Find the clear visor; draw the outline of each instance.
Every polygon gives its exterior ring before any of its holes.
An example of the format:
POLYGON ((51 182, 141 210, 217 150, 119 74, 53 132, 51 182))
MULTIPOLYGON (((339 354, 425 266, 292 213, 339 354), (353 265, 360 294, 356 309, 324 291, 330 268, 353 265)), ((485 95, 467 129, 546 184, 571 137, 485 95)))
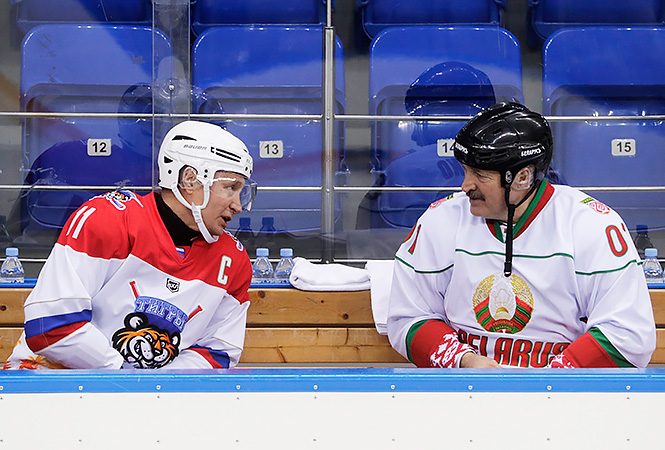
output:
POLYGON ((246 180, 241 176, 236 177, 222 176, 212 180, 210 191, 210 195, 216 195, 228 200, 233 198, 234 196, 238 196, 242 209, 246 211, 250 211, 256 196, 257 188, 257 183, 251 179, 246 180))

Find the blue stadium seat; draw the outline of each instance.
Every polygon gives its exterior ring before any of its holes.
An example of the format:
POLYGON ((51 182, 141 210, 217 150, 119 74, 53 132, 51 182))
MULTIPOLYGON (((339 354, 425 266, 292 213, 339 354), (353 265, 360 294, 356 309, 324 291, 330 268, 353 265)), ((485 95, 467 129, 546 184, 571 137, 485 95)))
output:
MULTIPOLYGON (((323 28, 270 26, 272 27, 222 27, 212 28, 201 34, 195 43, 193 51, 193 82, 195 91, 200 92, 193 105, 195 113, 322 115, 323 28)), ((261 186, 321 186, 322 143, 322 123, 318 120, 234 120, 219 123, 244 141, 254 159, 254 177, 261 186)), ((321 227, 321 192, 260 192, 251 211, 242 213, 239 217, 250 217, 253 232, 258 232, 265 218, 272 217, 276 232, 291 232, 318 231, 321 227)), ((345 107, 344 61, 341 42, 337 39, 335 55, 336 111, 342 113, 345 107)), ((344 127, 338 122, 335 165, 342 170, 344 127)), ((341 200, 337 199, 337 218, 341 213, 341 200)), ((232 226, 239 224, 237 219, 232 226)))
MULTIPOLYGON (((171 78, 172 70, 167 62, 172 55, 171 44, 161 32, 145 27, 98 25, 85 26, 71 25, 42 25, 31 30, 24 41, 21 54, 21 110, 29 112, 94 113, 151 113, 153 109, 152 84, 159 85, 159 80, 171 78)), ((105 186, 123 184, 134 186, 151 186, 153 179, 152 148, 152 121, 147 118, 29 118, 24 121, 23 147, 26 171, 25 184, 30 185, 105 186)), ((30 190, 23 197, 23 225, 60 229, 72 211, 94 194, 88 191, 50 191, 30 190)))
MULTIPOLYGON (((665 43, 665 28, 633 28, 591 27, 563 29, 553 34, 546 43, 543 52, 544 63, 543 111, 546 116, 636 116, 665 114, 665 43)), ((662 146, 665 141, 665 127, 661 121, 601 121, 592 120, 552 123, 555 144, 554 159, 556 167, 562 172, 568 183, 574 186, 665 186, 665 153, 662 146)), ((665 228, 665 192, 593 193, 591 195, 611 206, 621 214, 629 228, 635 230, 638 224, 645 224, 652 228, 665 228)))
POLYGON ((529 7, 528 11, 530 31, 535 43, 540 44, 556 30, 563 28, 586 26, 627 26, 631 25, 646 26, 661 26, 665 24, 665 0, 634 0, 630 1, 622 0, 529 0, 529 7))
POLYGON ((388 27, 441 25, 501 25, 501 12, 506 6, 506 0, 357 0, 357 4, 361 11, 364 30, 371 39, 378 34, 378 32, 388 27))
POLYGON ((73 23, 83 24, 104 23, 142 25, 149 25, 152 18, 152 0, 11 0, 17 26, 22 33, 26 33, 33 27, 44 24, 73 23))
MULTIPOLYGON (((499 101, 523 101, 520 47, 515 37, 501 27, 410 27, 386 29, 375 38, 370 49, 369 89, 370 98, 369 113, 379 115, 413 115, 472 116, 484 108, 499 101)), ((372 139, 372 156, 376 186, 460 187, 463 179, 463 170, 452 154, 451 144, 464 121, 420 122, 377 121, 373 126, 372 139)), ((387 227, 410 228, 431 202, 451 191, 443 188, 441 192, 423 192, 371 194, 367 203, 363 206, 369 210, 369 227, 387 227)))
POLYGON ((326 25, 326 0, 284 0, 280 1, 266 0, 225 1, 213 0, 196 0, 192 5, 191 11, 192 19, 192 26, 195 32, 200 33, 211 27, 234 25, 326 25))

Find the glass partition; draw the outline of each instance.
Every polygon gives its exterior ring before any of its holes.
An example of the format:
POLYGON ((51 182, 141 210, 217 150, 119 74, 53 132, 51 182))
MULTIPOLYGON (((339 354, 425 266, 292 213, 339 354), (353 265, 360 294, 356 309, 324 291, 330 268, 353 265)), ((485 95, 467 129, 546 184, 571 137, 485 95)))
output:
POLYGON ((634 237, 646 230, 653 245, 665 252, 665 84, 662 80, 665 37, 662 2, 506 0, 440 1, 363 0, 312 0, 223 2, 208 0, 12 0, 0 6, 0 52, 0 251, 9 246, 18 246, 29 276, 36 276, 69 215, 88 198, 110 190, 127 189, 142 194, 157 188, 156 158, 162 138, 171 126, 189 118, 217 123, 243 140, 253 155, 259 191, 253 210, 236 216, 227 229, 244 243, 253 259, 256 247, 268 247, 275 260, 281 247, 292 247, 295 255, 318 261, 362 265, 367 259, 390 259, 417 219, 432 202, 458 191, 464 174, 451 152, 452 141, 464 122, 483 108, 499 101, 518 101, 545 115, 552 125, 555 143, 554 167, 558 181, 582 188, 620 213, 634 237))

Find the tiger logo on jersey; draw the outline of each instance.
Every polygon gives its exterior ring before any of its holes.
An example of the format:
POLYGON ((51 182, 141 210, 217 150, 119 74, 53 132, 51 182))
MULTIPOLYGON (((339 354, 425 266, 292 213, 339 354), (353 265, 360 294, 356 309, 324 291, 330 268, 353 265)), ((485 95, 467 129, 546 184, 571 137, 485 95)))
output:
POLYGON ((150 369, 162 367, 177 357, 179 353, 180 333, 176 331, 171 333, 154 325, 149 323, 147 314, 139 312, 133 312, 125 317, 124 323, 125 327, 115 332, 112 338, 113 347, 120 353, 127 362, 140 369, 150 369))
POLYGON ((526 282, 520 277, 514 274, 507 278, 501 272, 482 279, 474 294, 473 301, 474 310, 478 322, 486 331, 510 334, 517 333, 524 329, 530 320, 534 307, 533 296, 526 282))

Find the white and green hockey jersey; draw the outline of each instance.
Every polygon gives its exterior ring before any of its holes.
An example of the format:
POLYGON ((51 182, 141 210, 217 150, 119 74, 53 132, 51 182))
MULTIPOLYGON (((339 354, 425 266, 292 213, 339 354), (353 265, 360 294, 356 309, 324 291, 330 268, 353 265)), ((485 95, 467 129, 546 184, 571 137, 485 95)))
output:
POLYGON ((602 203, 573 188, 543 182, 526 211, 515 225, 513 272, 508 279, 503 274, 505 254, 504 227, 498 222, 474 216, 470 213, 468 197, 462 192, 434 203, 420 218, 397 253, 389 307, 388 332, 392 346, 405 357, 412 359, 413 346, 433 346, 432 335, 418 338, 417 330, 422 324, 432 320, 444 321, 456 331, 460 340, 475 347, 478 353, 495 359, 500 365, 522 367, 545 367, 551 359, 577 341, 569 357, 579 367, 646 367, 655 348, 656 336, 652 306, 639 258, 626 227, 619 215, 602 203))

